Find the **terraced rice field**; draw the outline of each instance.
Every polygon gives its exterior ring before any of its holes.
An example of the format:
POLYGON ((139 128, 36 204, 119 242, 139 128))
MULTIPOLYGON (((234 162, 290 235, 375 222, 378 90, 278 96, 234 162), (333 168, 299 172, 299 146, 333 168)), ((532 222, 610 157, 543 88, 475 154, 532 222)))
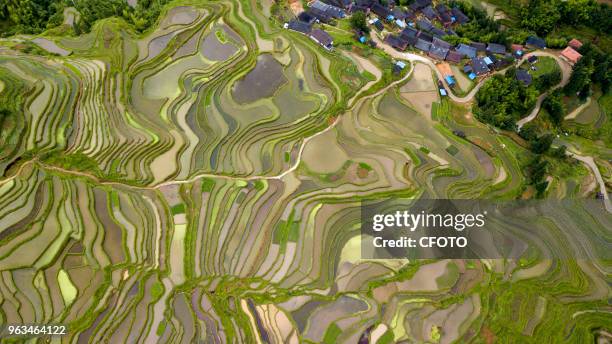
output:
MULTIPOLYGON (((514 199, 525 191, 520 162, 525 148, 473 119, 468 106, 438 98, 431 68, 417 62, 406 77, 385 83, 379 72, 374 83, 362 76, 363 62, 338 52, 328 53, 305 36, 284 30, 268 19, 269 3, 219 1, 166 7, 156 27, 141 37, 115 18, 96 23, 91 34, 53 38, 59 48, 71 51, 71 55, 47 57, 0 49, 0 101, 21 108, 25 119, 13 125, 17 133, 3 138, 0 159, 0 324, 66 324, 68 333, 56 342, 161 343, 305 343, 479 342, 497 339, 501 342, 587 342, 611 328, 609 260, 546 260, 530 257, 519 260, 361 260, 359 236, 360 200, 389 197, 514 199), (453 129, 465 132, 465 139, 452 134, 453 129), (364 85, 378 91, 362 92, 364 85)), ((541 221, 554 232, 560 222, 581 219, 587 229, 609 238, 610 219, 567 209, 560 209, 541 221)), ((584 176, 568 176, 551 186, 551 192, 570 189, 579 194, 584 176)), ((549 235, 537 243, 562 248, 577 242, 549 235)))

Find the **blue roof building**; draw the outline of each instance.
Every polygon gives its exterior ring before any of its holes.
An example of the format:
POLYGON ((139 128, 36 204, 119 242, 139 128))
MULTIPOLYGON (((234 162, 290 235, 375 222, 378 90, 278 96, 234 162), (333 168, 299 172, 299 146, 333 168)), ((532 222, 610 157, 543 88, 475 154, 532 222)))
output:
POLYGON ((543 49, 546 47, 546 43, 544 39, 534 36, 529 36, 526 41, 526 45, 541 49, 543 49))

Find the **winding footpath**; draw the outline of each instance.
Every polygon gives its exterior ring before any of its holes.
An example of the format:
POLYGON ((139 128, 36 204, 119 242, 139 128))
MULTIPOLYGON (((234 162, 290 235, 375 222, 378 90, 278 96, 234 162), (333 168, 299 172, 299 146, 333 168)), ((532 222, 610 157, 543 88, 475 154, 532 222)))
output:
POLYGON ((565 86, 569 81, 571 75, 572 69, 570 65, 556 54, 542 51, 537 51, 525 55, 527 59, 530 56, 542 56, 554 58, 559 66, 561 70, 562 74, 562 79, 560 83, 553 87, 548 91, 539 96, 535 106, 531 113, 517 122, 517 126, 519 130, 523 127, 522 126, 536 118, 540 110, 542 103, 546 97, 552 92, 557 89, 565 86))
MULTIPOLYGON (((308 142, 332 129, 338 124, 341 117, 337 117, 330 126, 302 140, 295 162, 286 170, 279 174, 270 176, 261 175, 243 176, 244 177, 219 174, 203 173, 198 173, 185 180, 173 180, 146 186, 136 186, 120 182, 106 181, 101 180, 91 173, 66 169, 56 166, 47 165, 35 159, 28 161, 21 165, 16 173, 10 177, 0 180, 0 186, 5 184, 19 176, 24 168, 33 163, 43 168, 94 180, 98 183, 104 185, 113 185, 139 189, 156 189, 163 186, 190 183, 205 177, 247 181, 252 180, 279 180, 296 170, 301 163, 303 152, 308 142)), ((397 51, 382 41, 375 33, 370 37, 388 54, 394 58, 408 60, 411 68, 404 77, 391 83, 374 93, 361 98, 358 97, 370 87, 381 79, 380 70, 373 70, 374 66, 369 64, 364 64, 365 61, 358 61, 362 67, 375 75, 376 80, 369 82, 350 99, 347 111, 355 107, 358 102, 381 94, 390 88, 402 83, 410 77, 414 71, 414 63, 418 62, 426 64, 435 72, 439 80, 442 80, 449 98, 458 103, 466 103, 471 101, 487 79, 482 79, 465 97, 459 97, 454 94, 433 61, 426 57, 418 54, 397 51)), ((554 58, 562 70, 562 81, 550 90, 539 97, 533 110, 529 115, 517 122, 519 129, 525 124, 536 118, 545 97, 554 90, 566 85, 571 75, 571 66, 554 53, 541 51, 537 51, 525 55, 525 59, 531 56, 545 56, 554 58)), ((605 207, 608 212, 612 213, 612 205, 603 179, 592 157, 568 152, 568 156, 572 157, 582 162, 592 170, 600 187, 600 191, 603 195, 605 207)), ((505 72, 501 70, 494 74, 505 72)))
MULTIPOLYGON (((385 43, 379 38, 377 34, 370 34, 371 37, 386 53, 395 58, 408 60, 412 62, 420 62, 426 64, 436 73, 439 80, 443 80, 443 84, 449 97, 455 102, 464 103, 471 101, 487 79, 487 78, 482 79, 465 97, 458 97, 454 95, 444 79, 441 73, 430 59, 424 56, 412 53, 400 52, 385 43)), ((543 101, 549 93, 559 88, 563 87, 568 83, 571 76, 572 68, 567 62, 559 57, 558 52, 536 51, 523 56, 525 60, 531 56, 548 57, 554 58, 561 70, 562 74, 562 78, 561 82, 543 94, 539 96, 535 106, 531 113, 517 122, 519 130, 522 126, 536 118, 540 110, 543 101)), ((567 155, 585 164, 591 170, 595 177, 599 186, 600 191, 603 195, 605 209, 612 214, 612 203, 608 194, 605 183, 597 166, 592 156, 584 156, 568 152, 567 155)), ((501 70, 494 73, 501 73, 505 70, 501 70)), ((571 115, 576 116, 573 112, 571 115)))
POLYGON ((599 184, 600 192, 603 196, 603 200, 605 208, 609 213, 612 213, 612 203, 609 195, 606 189, 605 183, 601 174, 597 166, 594 161, 593 157, 589 156, 583 156, 573 153, 568 152, 567 155, 577 160, 582 162, 589 167, 592 171, 596 179, 598 184, 599 184))

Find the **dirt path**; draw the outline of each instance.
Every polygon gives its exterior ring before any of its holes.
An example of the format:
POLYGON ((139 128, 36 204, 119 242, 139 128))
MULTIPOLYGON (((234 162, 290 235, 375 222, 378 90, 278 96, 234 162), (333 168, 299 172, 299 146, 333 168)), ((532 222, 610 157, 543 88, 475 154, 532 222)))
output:
POLYGON ((552 88, 547 92, 539 96, 535 106, 531 113, 517 122, 517 126, 519 130, 522 126, 536 118, 540 110, 542 103, 548 94, 557 89, 566 85, 570 78, 572 69, 570 65, 559 57, 557 54, 548 52, 541 51, 537 51, 525 55, 525 60, 530 56, 542 56, 551 57, 555 59, 561 69, 562 74, 562 78, 561 82, 552 88))
POLYGON ((600 188, 600 191, 603 195, 604 199, 604 203, 606 210, 610 213, 612 213, 612 203, 607 192, 605 184, 600 172, 594 161, 594 159, 590 156, 583 156, 573 153, 568 153, 568 156, 572 157, 584 163, 591 169, 595 176, 600 188))
MULTIPOLYGON (((151 190, 170 185, 191 183, 202 178, 216 178, 230 180, 250 181, 253 180, 279 180, 296 170, 301 162, 304 149, 307 143, 320 135, 324 134, 335 127, 338 123, 341 117, 339 115, 333 123, 324 129, 304 139, 301 143, 297 158, 294 164, 288 169, 278 175, 268 176, 264 176, 258 175, 241 177, 228 175, 205 173, 199 173, 185 180, 173 180, 146 186, 139 186, 128 184, 122 182, 102 181, 96 176, 90 173, 66 169, 61 167, 45 164, 36 160, 35 158, 22 164, 16 173, 10 177, 0 180, 0 186, 5 184, 19 176, 24 168, 29 165, 34 163, 38 164, 40 168, 61 172, 67 174, 90 179, 101 185, 120 186, 135 189, 146 189, 151 190)), ((403 82, 409 78, 414 69, 413 67, 404 77, 391 83, 375 93, 359 99, 362 101, 369 98, 376 97, 391 88, 403 82)), ((346 111, 350 111, 356 104, 351 104, 346 111)))
POLYGON ((349 106, 353 105, 353 103, 358 97, 362 93, 366 91, 380 80, 382 76, 382 71, 375 66, 369 59, 362 57, 357 54, 350 52, 344 52, 343 50, 343 54, 356 62, 356 63, 360 69, 367 71, 375 76, 375 80, 370 81, 363 86, 360 91, 355 94, 348 102, 349 106))
MULTIPOLYGON (((436 74, 439 80, 442 80, 444 86, 450 99, 456 102, 461 103, 470 102, 487 79, 481 80, 468 94, 463 97, 459 97, 454 94, 441 73, 436 67, 435 63, 427 57, 417 54, 404 52, 400 52, 385 43, 375 34, 375 33, 370 36, 377 44, 380 47, 388 54, 394 58, 408 60, 413 62, 418 61, 428 65, 436 74)), ((503 73, 506 70, 495 71, 493 74, 503 73)))
POLYGON ((566 120, 573 119, 577 117, 583 110, 591 104, 592 98, 593 97, 589 97, 585 103, 579 106, 570 113, 563 118, 566 120))

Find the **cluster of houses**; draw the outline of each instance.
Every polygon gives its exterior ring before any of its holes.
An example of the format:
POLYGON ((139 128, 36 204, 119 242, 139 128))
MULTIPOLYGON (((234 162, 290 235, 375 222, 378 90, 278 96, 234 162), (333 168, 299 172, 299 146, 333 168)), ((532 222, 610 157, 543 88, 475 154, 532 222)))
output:
MULTIPOLYGON (((313 29, 314 23, 329 23, 336 19, 344 18, 348 14, 363 11, 370 17, 369 24, 379 31, 384 30, 386 24, 398 30, 386 36, 384 41, 397 50, 403 51, 410 47, 422 52, 431 58, 439 61, 439 69, 448 85, 452 87, 457 83, 448 63, 458 64, 463 63, 463 71, 470 80, 485 76, 496 70, 502 69, 523 58, 526 49, 543 49, 547 46, 544 39, 534 36, 528 38, 525 45, 512 44, 509 50, 505 45, 494 43, 482 43, 478 42, 462 43, 454 46, 443 39, 444 36, 457 35, 453 30, 454 26, 466 24, 470 19, 457 7, 450 8, 443 3, 433 4, 431 0, 415 0, 406 10, 394 5, 395 0, 388 0, 384 2, 377 0, 323 0, 313 0, 308 5, 308 9, 298 14, 296 18, 285 24, 285 28, 307 35, 327 50, 333 49, 333 38, 322 29, 313 29)), ((582 57, 576 50, 583 44, 574 38, 560 56, 571 64, 575 63, 582 57)), ((528 70, 518 69, 516 78, 527 86, 533 82, 528 70)), ((363 43, 375 44, 361 32, 356 32, 356 39, 363 43)), ((528 62, 533 65, 537 61, 537 57, 531 55, 528 62)), ((395 65, 394 71, 399 72, 404 66, 395 65)))
POLYGON ((333 38, 325 31, 321 29, 313 29, 313 25, 316 23, 329 23, 336 19, 341 19, 345 17, 346 13, 344 9, 337 6, 326 3, 319 0, 315 0, 309 3, 308 10, 299 13, 296 18, 285 24, 285 28, 291 30, 301 33, 308 36, 327 50, 333 50, 333 38))

